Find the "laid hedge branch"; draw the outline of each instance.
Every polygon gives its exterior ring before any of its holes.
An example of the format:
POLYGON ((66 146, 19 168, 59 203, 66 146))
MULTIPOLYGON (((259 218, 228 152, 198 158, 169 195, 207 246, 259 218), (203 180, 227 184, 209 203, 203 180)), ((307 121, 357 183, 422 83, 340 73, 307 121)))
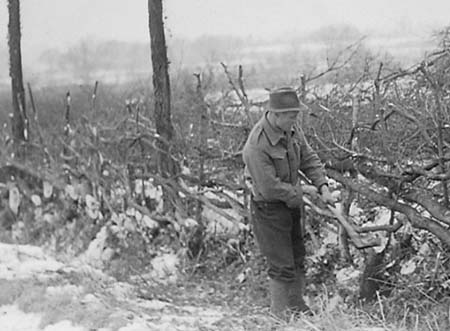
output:
POLYGON ((343 226, 356 248, 361 249, 377 246, 379 246, 381 242, 380 242, 379 238, 374 238, 362 237, 356 229, 354 225, 344 216, 341 210, 337 207, 333 207, 329 206, 325 209, 319 207, 308 198, 309 197, 304 196, 303 199, 306 205, 310 207, 313 211, 321 215, 326 216, 332 219, 336 219, 341 226, 343 226))
POLYGON ((387 196, 371 189, 367 183, 363 184, 347 177, 334 170, 328 170, 327 175, 349 188, 361 194, 370 200, 378 204, 386 207, 394 211, 404 214, 408 219, 413 227, 417 229, 425 230, 433 234, 445 244, 450 246, 450 234, 446 226, 444 226, 432 219, 425 216, 409 204, 400 201, 392 198, 392 196, 387 196))

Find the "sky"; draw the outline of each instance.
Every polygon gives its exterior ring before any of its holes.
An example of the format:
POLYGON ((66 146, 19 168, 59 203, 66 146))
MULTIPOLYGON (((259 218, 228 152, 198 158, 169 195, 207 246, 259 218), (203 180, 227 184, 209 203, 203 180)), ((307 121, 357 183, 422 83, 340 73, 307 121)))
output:
MULTIPOLYGON (((166 17, 167 38, 195 38, 204 34, 215 35, 228 34, 260 38, 280 36, 284 33, 307 32, 325 25, 345 23, 353 25, 363 31, 368 30, 384 31, 401 26, 411 28, 421 27, 424 32, 436 27, 450 24, 450 0, 444 0, 164 0, 163 4, 166 17)), ((31 48, 64 47, 86 38, 133 41, 149 41, 147 0, 21 0, 22 20, 23 48, 31 48)), ((0 13, 0 38, 6 41, 7 33, 7 0, 1 0, 0 13)))
MULTIPOLYGON (((432 33, 450 24, 450 0, 163 0, 166 34, 169 46, 171 40, 194 39, 204 35, 229 35, 271 42, 276 48, 280 45, 289 46, 293 36, 303 36, 324 26, 346 24, 355 27, 366 37, 365 41, 375 51, 380 53, 387 52, 412 61, 425 52, 423 48, 424 42, 430 43, 432 33), (407 42, 412 46, 397 54, 399 42, 407 42), (379 33, 385 34, 381 39, 379 33)), ((148 18, 148 0, 21 0, 22 50, 22 62, 27 72, 38 74, 41 53, 52 48, 62 52, 84 40, 101 42, 115 40, 119 41, 149 43, 148 18)), ((9 80, 7 48, 8 0, 0 0, 0 86, 7 86, 9 80)), ((204 57, 209 55, 198 54, 204 57)))

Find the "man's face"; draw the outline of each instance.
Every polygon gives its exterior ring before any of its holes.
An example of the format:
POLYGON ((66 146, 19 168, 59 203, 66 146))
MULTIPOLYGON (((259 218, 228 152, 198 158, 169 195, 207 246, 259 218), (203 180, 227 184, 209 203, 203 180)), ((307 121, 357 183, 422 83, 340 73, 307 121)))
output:
POLYGON ((276 113, 276 126, 277 126, 284 131, 289 132, 292 128, 296 121, 298 113, 297 111, 285 111, 287 112, 276 113))

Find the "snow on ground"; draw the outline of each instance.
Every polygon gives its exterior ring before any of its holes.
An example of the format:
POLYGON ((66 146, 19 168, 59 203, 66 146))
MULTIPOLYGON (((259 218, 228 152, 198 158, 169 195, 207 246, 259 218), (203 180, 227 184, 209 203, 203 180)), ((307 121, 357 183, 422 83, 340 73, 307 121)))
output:
POLYGON ((63 265, 52 258, 45 255, 44 251, 41 248, 27 245, 12 245, 0 243, 0 279, 5 279, 9 280, 16 279, 22 279, 29 278, 36 275, 45 276, 46 273, 50 272, 54 272, 62 267, 63 265))
POLYGON ((2 331, 73 331, 85 331, 85 329, 81 327, 72 325, 72 322, 66 320, 53 324, 49 325, 44 328, 40 328, 41 321, 41 317, 39 314, 29 313, 24 313, 15 305, 0 306, 0 327, 2 331))
POLYGON ((41 318, 39 314, 25 313, 20 310, 17 306, 13 305, 0 306, 0 326, 3 331, 17 331, 28 330, 30 331, 39 330, 38 328, 41 321, 41 318))
MULTIPOLYGON (((103 331, 164 331, 231 330, 236 331, 257 329, 262 330, 272 329, 275 324, 265 309, 241 316, 238 311, 233 310, 226 305, 211 305, 195 306, 195 297, 187 296, 178 301, 186 304, 181 304, 161 296, 164 301, 155 298, 161 294, 148 292, 149 299, 144 299, 141 292, 138 298, 136 289, 132 284, 120 282, 80 260, 76 260, 67 265, 57 261, 48 255, 40 248, 27 245, 12 245, 0 243, 0 331, 88 331, 92 330, 103 331)), ((352 267, 336 275, 341 283, 353 282, 359 275, 352 267)), ((167 271, 178 262, 176 256, 168 254, 171 258, 167 259, 160 257, 160 271, 167 275, 167 271)), ((337 308, 342 302, 342 298, 337 295, 329 299, 328 310, 337 308)), ((278 330, 307 330, 302 327, 303 320, 298 323, 286 325, 278 330)), ((371 328, 357 327, 355 331, 373 331, 392 330, 387 328, 371 328)), ((313 330, 324 329, 308 322, 313 330)), ((195 287, 193 294, 200 289, 195 287)))
MULTIPOLYGON (((41 248, 27 245, 16 245, 0 243, 0 282, 4 282, 0 291, 7 291, 9 282, 25 281, 36 281, 38 287, 45 283, 45 290, 42 294, 42 301, 58 302, 62 297, 74 303, 57 309, 70 309, 80 304, 96 311, 106 311, 109 316, 106 320, 111 320, 118 316, 125 321, 125 325, 115 329, 121 331, 184 330, 197 330, 201 327, 215 329, 213 325, 224 317, 225 312, 219 308, 200 308, 192 306, 181 306, 157 300, 144 300, 136 298, 134 289, 131 284, 119 282, 91 266, 84 264, 82 260, 75 260, 69 266, 59 262, 45 253, 41 248), (80 274, 83 278, 80 285, 68 284, 60 285, 54 284, 53 280, 62 275, 69 275, 74 273, 80 274), (103 292, 87 293, 85 286, 88 280, 98 285, 102 285, 103 292), (107 297, 112 297, 116 305, 107 301, 107 297)), ((45 312, 23 312, 15 301, 0 306, 0 331, 86 331, 91 330, 66 319, 53 323, 45 322, 45 312)), ((177 257, 170 255, 171 259, 167 259, 163 256, 156 260, 155 273, 160 272, 166 275, 177 263, 177 257)), ((0 299, 5 297, 9 294, 0 292, 0 299)), ((111 328, 100 328, 99 331, 107 331, 111 328)))

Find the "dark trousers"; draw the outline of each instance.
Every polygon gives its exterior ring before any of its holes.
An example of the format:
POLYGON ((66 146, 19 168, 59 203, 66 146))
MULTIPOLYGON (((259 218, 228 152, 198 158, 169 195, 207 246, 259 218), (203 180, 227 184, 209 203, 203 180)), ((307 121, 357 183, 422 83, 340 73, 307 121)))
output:
POLYGON ((271 278, 282 281, 289 282, 295 281, 296 269, 303 269, 305 250, 300 221, 301 213, 300 208, 294 209, 288 208, 283 202, 260 202, 251 200, 251 209, 253 230, 257 243, 262 254, 266 257, 268 264, 268 274, 271 278))

